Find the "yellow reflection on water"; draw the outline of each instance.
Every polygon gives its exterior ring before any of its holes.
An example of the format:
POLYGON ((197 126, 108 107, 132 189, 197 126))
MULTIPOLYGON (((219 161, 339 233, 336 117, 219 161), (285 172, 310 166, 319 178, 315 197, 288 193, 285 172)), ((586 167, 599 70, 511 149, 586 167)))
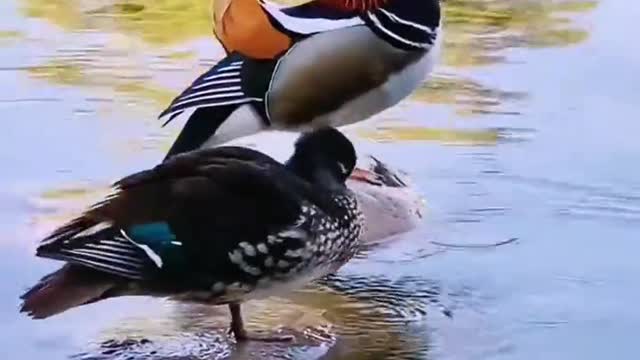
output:
POLYGON ((445 5, 446 27, 445 47, 443 63, 453 66, 472 66, 495 63, 504 60, 498 51, 508 48, 521 46, 534 47, 567 46, 586 40, 588 34, 586 29, 578 26, 571 19, 573 15, 590 11, 596 7, 598 1, 586 0, 574 0, 562 1, 544 0, 528 1, 494 0, 479 1, 475 0, 448 0, 445 5))
POLYGON ((67 30, 93 29, 109 32, 115 31, 138 37, 150 43, 158 45, 164 45, 186 41, 210 32, 209 2, 200 0, 167 0, 163 1, 147 0, 138 0, 134 2, 116 2, 73 0, 64 1, 32 0, 25 0, 24 5, 24 11, 27 16, 44 19, 67 30))
MULTIPOLYGON (((165 359, 169 351, 173 356, 216 359, 224 357, 230 351, 232 355, 244 359, 307 359, 306 354, 290 350, 324 346, 327 350, 324 359, 344 359, 425 358, 431 346, 429 334, 421 330, 407 335, 407 329, 410 324, 419 320, 402 319, 379 310, 380 305, 312 284, 307 289, 295 292, 284 298, 271 298, 259 301, 250 301, 243 304, 243 314, 249 331, 272 332, 280 331, 296 336, 293 343, 248 343, 252 351, 247 352, 242 347, 234 346, 226 332, 229 322, 229 314, 226 306, 211 306, 154 301, 153 304, 103 330, 96 342, 108 345, 108 351, 135 359, 165 359), (138 340, 132 345, 132 339, 138 340)), ((98 352, 106 350, 104 345, 98 352)), ((85 309, 77 311, 92 311, 85 309)))
POLYGON ((0 40, 13 40, 22 37, 22 35, 20 32, 11 30, 0 30, 0 40))
MULTIPOLYGON (((44 0, 22 0, 23 13, 28 17, 41 19, 62 28, 66 37, 75 38, 82 30, 91 30, 131 42, 124 53, 114 53, 108 49, 99 48, 69 56, 62 56, 54 52, 42 66, 32 71, 33 76, 58 84, 116 90, 119 96, 131 99, 148 101, 153 104, 155 111, 161 110, 182 87, 210 65, 193 59, 210 59, 214 54, 193 48, 184 49, 186 41, 207 38, 214 44, 211 27, 210 0, 173 0, 157 1, 147 0, 125 1, 71 0, 63 2, 52 2, 44 0), (157 83, 166 76, 163 67, 145 60, 128 61, 141 56, 150 58, 162 57, 161 64, 183 68, 183 81, 173 81, 170 89, 157 83), (152 79, 123 79, 123 67, 103 60, 118 56, 131 74, 151 72, 152 79), (93 71, 97 66, 103 69, 97 78, 93 71)), ((561 1, 547 0, 525 1, 499 0, 450 0, 444 3, 445 23, 445 44, 441 64, 456 68, 500 63, 504 60, 502 50, 513 47, 536 47, 567 46, 584 41, 588 36, 587 30, 572 20, 576 15, 591 11, 598 3, 592 0, 573 0, 561 1)), ((501 103, 522 98, 523 93, 511 93, 485 87, 453 73, 447 76, 438 76, 412 96, 412 100, 453 105, 461 115, 499 112, 501 103)), ((281 4, 304 2, 281 0, 281 4)))
POLYGON ((501 111, 499 106, 504 103, 523 99, 527 96, 525 92, 511 91, 502 90, 489 87, 471 79, 459 76, 436 74, 430 81, 424 84, 413 92, 409 99, 421 102, 452 105, 459 115, 468 115, 492 113, 509 114, 517 114, 517 113, 501 111))
POLYGON ((90 84, 89 80, 83 73, 82 68, 68 64, 63 61, 54 60, 45 66, 36 67, 28 69, 29 73, 35 78, 48 80, 57 84, 85 86, 90 84))
POLYGON ((357 130, 358 135, 371 140, 385 142, 408 141, 432 141, 451 144, 468 145, 495 145, 498 140, 498 135, 497 131, 489 130, 463 130, 441 129, 430 128, 414 126, 395 126, 391 127, 363 128, 357 130))
MULTIPOLYGON (((43 0, 24 0, 24 13, 30 17, 41 18, 69 30, 75 30, 88 28, 108 31, 120 31, 158 45, 169 45, 182 42, 203 36, 211 36, 211 25, 210 0, 167 0, 163 1, 141 0, 122 2, 108 2, 92 0, 71 0, 60 3, 43 0)), ((447 34, 447 43, 457 48, 466 48, 472 52, 465 55, 467 59, 476 52, 491 50, 488 46, 478 46, 478 42, 473 40, 471 34, 482 34, 481 38, 489 34, 509 30, 515 36, 519 31, 531 45, 568 45, 583 40, 586 36, 586 31, 573 27, 568 19, 567 14, 590 11, 598 4, 594 0, 582 0, 554 1, 550 0, 528 1, 493 0, 449 0, 444 5, 447 34)), ((279 0, 278 3, 289 4, 304 3, 300 0, 279 0)), ((461 57, 452 55, 449 59, 456 63, 461 57)), ((509 39, 509 34, 503 34, 503 39, 509 39)))
POLYGON ((37 240, 45 237, 50 231, 76 216, 80 215, 90 205, 101 200, 111 192, 110 184, 106 183, 102 184, 98 183, 80 183, 78 184, 71 184, 42 191, 28 200, 29 205, 33 211, 30 221, 30 230, 33 240, 28 242, 29 248, 34 249, 37 245, 37 240))
POLYGON ((84 13, 80 7, 79 1, 61 1, 33 0, 28 0, 23 2, 23 11, 27 17, 40 18, 45 19, 50 22, 63 28, 70 30, 82 28, 85 26, 85 22, 84 13))

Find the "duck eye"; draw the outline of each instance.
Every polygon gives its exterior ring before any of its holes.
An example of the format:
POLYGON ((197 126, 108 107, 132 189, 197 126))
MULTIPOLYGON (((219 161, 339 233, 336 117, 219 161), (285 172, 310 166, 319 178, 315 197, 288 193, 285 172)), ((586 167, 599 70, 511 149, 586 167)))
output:
POLYGON ((339 166, 341 171, 343 174, 347 174, 348 171, 346 166, 344 164, 340 163, 338 163, 338 167, 339 166))

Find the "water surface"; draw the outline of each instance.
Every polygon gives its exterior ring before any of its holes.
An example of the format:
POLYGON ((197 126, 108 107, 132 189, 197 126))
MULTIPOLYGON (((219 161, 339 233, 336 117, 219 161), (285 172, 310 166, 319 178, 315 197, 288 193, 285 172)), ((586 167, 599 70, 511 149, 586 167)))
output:
MULTIPOLYGON (((249 303, 246 314, 251 329, 285 328, 301 336, 294 345, 233 344, 225 334, 228 321, 226 308, 181 305, 154 299, 120 299, 81 308, 44 322, 32 321, 17 313, 18 294, 57 264, 33 257, 38 238, 104 194, 110 181, 159 161, 179 130, 181 123, 162 129, 155 116, 181 88, 223 55, 211 36, 207 1, 186 1, 10 0, 0 3, 0 108, 3 112, 3 141, 0 147, 0 240, 4 285, 0 290, 0 345, 9 358, 86 359, 286 358, 299 359, 560 359, 635 358, 635 330, 640 321, 637 253, 640 249, 635 235, 640 229, 640 194, 638 98, 640 91, 640 47, 632 36, 640 11, 627 1, 447 0, 445 50, 433 79, 400 105, 346 131, 362 151, 370 152, 409 172, 427 200, 428 212, 421 227, 365 254, 345 266, 338 275, 284 298, 249 303), (436 243, 463 245, 487 244, 513 238, 519 240, 504 246, 478 249, 442 247, 436 243)), ((286 157, 289 134, 265 134, 242 141, 286 157)))

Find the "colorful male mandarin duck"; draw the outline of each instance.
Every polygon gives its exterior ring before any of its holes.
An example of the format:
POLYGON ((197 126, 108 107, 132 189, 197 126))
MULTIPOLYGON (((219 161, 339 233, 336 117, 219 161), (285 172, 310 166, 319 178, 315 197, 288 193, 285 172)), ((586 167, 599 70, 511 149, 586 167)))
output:
POLYGON ((161 113, 160 117, 168 122, 179 116, 188 116, 188 121, 169 152, 168 157, 204 146, 213 146, 270 128, 278 130, 301 130, 322 126, 341 126, 361 121, 394 105, 406 97, 423 82, 430 72, 439 53, 441 37, 441 21, 439 0, 315 0, 298 6, 282 7, 260 0, 215 0, 213 5, 214 33, 227 52, 227 56, 198 78, 161 113))
POLYGON ((60 269, 48 275, 23 295, 22 311, 35 318, 46 318, 75 307, 119 296, 140 295, 167 297, 177 300, 215 305, 228 304, 231 314, 231 330, 237 340, 287 340, 280 336, 250 334, 244 329, 240 308, 243 301, 283 293, 336 271, 356 253, 363 230, 363 217, 355 196, 344 184, 357 163, 353 144, 335 128, 322 128, 298 137, 294 153, 284 165, 264 154, 248 148, 225 146, 179 154, 151 169, 133 174, 116 183, 116 192, 87 210, 84 214, 57 229, 41 243, 37 250, 38 256, 67 262, 60 269))

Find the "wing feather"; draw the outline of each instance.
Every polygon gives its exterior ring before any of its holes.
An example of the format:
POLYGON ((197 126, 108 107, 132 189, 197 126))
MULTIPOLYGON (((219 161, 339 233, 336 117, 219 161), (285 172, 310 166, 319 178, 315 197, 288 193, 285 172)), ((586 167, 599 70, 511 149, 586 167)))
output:
POLYGON ((164 126, 188 110, 193 111, 199 108, 208 107, 216 107, 237 104, 248 103, 254 101, 262 101, 260 99, 249 96, 243 91, 241 71, 244 62, 242 58, 239 54, 233 54, 219 62, 206 72, 194 80, 181 94, 177 96, 165 110, 160 113, 159 118, 165 119, 164 126))
POLYGON ((114 184, 116 191, 106 199, 89 208, 85 213, 56 230, 42 242, 37 251, 38 256, 70 262, 133 280, 149 279, 167 264, 171 268, 177 261, 188 266, 209 266, 229 261, 227 254, 238 245, 238 239, 264 241, 269 232, 287 227, 294 223, 300 212, 298 197, 307 186, 289 173, 284 166, 266 155, 251 149, 228 146, 177 155, 153 168, 127 176, 114 184))
POLYGON ((42 245, 37 250, 37 256, 64 261, 81 265, 111 274, 134 280, 138 280, 144 278, 147 272, 152 269, 150 259, 134 244, 123 236, 114 236, 115 229, 109 228, 92 235, 76 237, 42 245))

